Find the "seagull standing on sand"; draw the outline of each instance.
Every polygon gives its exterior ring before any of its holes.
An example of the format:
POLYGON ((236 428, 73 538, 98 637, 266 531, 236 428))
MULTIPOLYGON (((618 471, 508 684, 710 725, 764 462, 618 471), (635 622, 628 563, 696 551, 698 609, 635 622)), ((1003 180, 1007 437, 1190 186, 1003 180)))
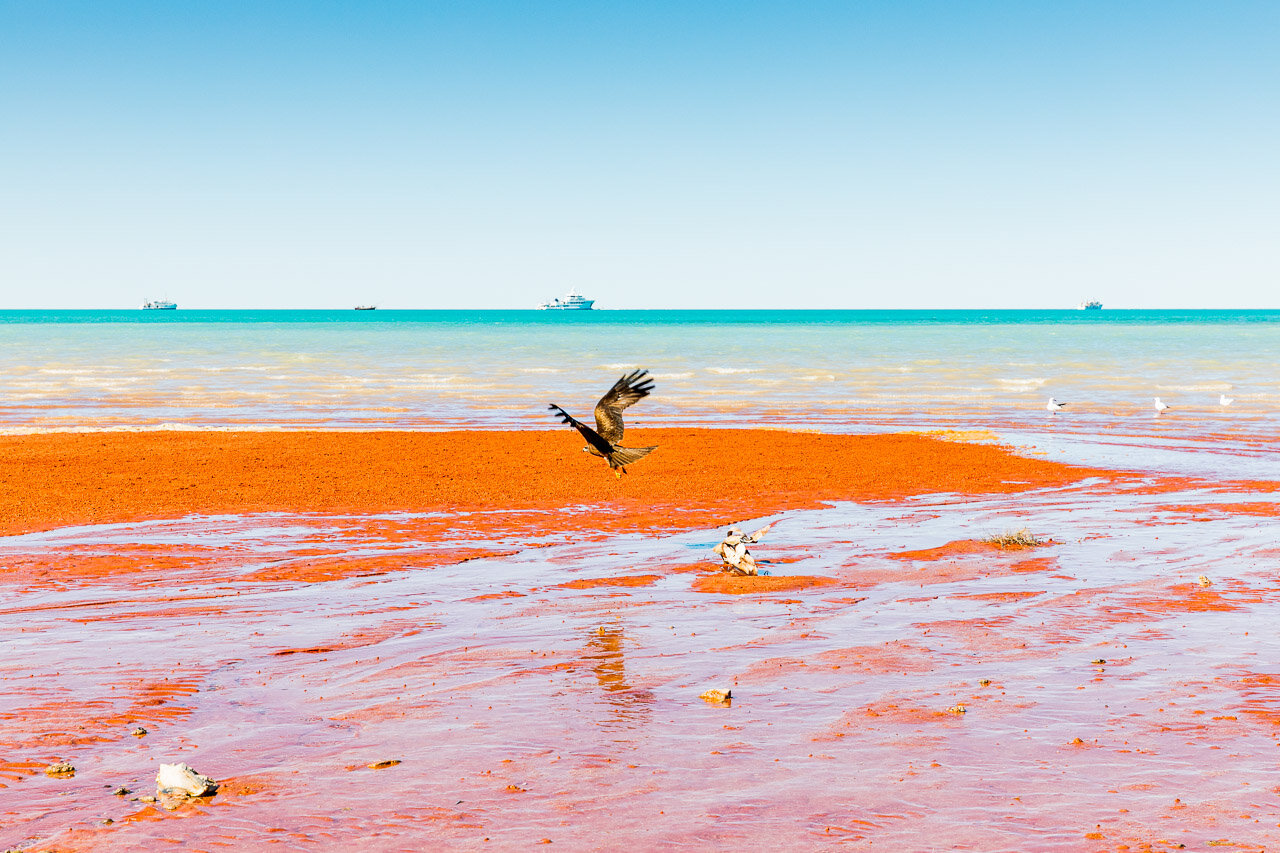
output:
POLYGON ((1220 406, 1225 407, 1230 406, 1234 402, 1234 398, 1228 398, 1225 394, 1221 394, 1219 402, 1220 406))
POLYGON ((1050 412, 1057 412, 1063 409, 1067 406, 1067 403, 1058 401, 1054 397, 1050 397, 1045 408, 1050 412))
POLYGON ((1153 409, 1159 414, 1170 409, 1168 405, 1162 402, 1159 397, 1154 397, 1153 409))
POLYGON ((624 433, 623 410, 648 395, 654 386, 653 380, 647 377, 647 370, 636 370, 629 374, 623 375, 598 402, 594 411, 596 426, 594 430, 575 419, 556 404, 550 404, 549 408, 557 412, 560 419, 577 430, 588 442, 582 451, 604 458, 619 479, 626 471, 625 466, 639 460, 657 447, 626 448, 619 445, 624 433))
POLYGON ((749 534, 744 534, 738 527, 731 527, 727 532, 725 539, 712 550, 723 559, 723 570, 735 575, 757 575, 756 558, 748 551, 748 545, 759 543, 774 524, 771 523, 749 534))

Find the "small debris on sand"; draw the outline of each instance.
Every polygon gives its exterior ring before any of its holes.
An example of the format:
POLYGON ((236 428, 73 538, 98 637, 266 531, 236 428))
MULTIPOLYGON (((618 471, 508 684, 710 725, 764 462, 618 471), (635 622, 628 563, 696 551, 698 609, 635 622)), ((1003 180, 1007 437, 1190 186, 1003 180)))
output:
POLYGON ((998 548, 1009 550, 1032 548, 1050 544, 1050 540, 1041 538, 1032 533, 1029 529, 1025 527, 1017 530, 1007 531, 1000 534, 987 537, 983 541, 998 548))
POLYGON ((1208 587, 1212 585, 1212 581, 1208 577, 1204 575, 1200 575, 1197 579, 1198 584, 1203 587, 1208 587))
POLYGON ((74 776, 76 771, 73 765, 65 761, 52 764, 45 768, 46 775, 53 777, 69 777, 74 776))
POLYGON ((955 715, 962 715, 967 713, 967 709, 965 705, 961 704, 951 706, 947 709, 947 713, 955 715))
POLYGON ((213 795, 218 787, 216 781, 199 773, 185 763, 161 764, 157 776, 157 794, 169 794, 186 797, 199 797, 213 795))
POLYGON ((133 792, 125 787, 122 786, 117 788, 112 792, 116 796, 125 796, 133 792))
POLYGON ((176 789, 165 789, 159 792, 155 802, 161 807, 170 811, 174 811, 180 808, 184 805, 191 799, 183 792, 176 789))
POLYGON ((133 730, 131 734, 135 737, 143 737, 148 734, 148 730, 140 726, 133 730))
POLYGON ((375 770, 388 768, 400 764, 402 760, 396 759, 389 759, 370 763, 366 765, 369 769, 375 769, 375 770))
POLYGON ((732 690, 712 689, 701 693, 699 698, 711 704, 726 705, 730 705, 732 700, 732 690))

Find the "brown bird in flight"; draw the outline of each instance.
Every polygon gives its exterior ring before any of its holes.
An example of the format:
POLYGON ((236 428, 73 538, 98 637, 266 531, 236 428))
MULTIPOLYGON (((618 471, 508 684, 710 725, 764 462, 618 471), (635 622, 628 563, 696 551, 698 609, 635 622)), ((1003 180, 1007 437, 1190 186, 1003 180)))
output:
POLYGON ((652 379, 647 377, 647 370, 636 370, 629 374, 623 375, 598 402, 594 411, 596 426, 594 430, 574 418, 557 405, 551 403, 549 408, 555 411, 563 422, 577 429, 588 442, 583 451, 604 458, 617 477, 626 472, 626 465, 633 463, 646 455, 657 447, 628 448, 617 445, 624 435, 623 410, 648 395, 654 386, 652 379))

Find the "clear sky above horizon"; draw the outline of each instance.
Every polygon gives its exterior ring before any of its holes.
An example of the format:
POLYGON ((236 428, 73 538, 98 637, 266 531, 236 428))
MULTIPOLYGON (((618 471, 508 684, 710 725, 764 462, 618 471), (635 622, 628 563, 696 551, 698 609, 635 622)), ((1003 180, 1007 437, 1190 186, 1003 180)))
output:
POLYGON ((148 2, 0 0, 0 308, 127 307, 163 294, 190 308, 348 307, 362 301, 390 308, 528 307, 575 286, 606 308, 835 307, 1067 307, 1092 296, 1112 307, 1280 307, 1280 4, 1269 2, 555 2, 148 2))

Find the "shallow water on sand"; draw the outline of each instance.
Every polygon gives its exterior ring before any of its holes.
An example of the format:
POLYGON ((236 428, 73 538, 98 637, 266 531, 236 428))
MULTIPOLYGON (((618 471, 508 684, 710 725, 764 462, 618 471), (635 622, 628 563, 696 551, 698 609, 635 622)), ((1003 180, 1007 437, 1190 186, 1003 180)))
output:
POLYGON ((1280 720, 1277 619, 1275 496, 1156 478, 1113 487, 1091 482, 1011 496, 941 496, 786 513, 757 551, 773 573, 774 591, 737 594, 714 571, 711 529, 670 536, 584 534, 584 518, 550 514, 210 517, 62 530, 0 539, 6 573, 0 639, 11 652, 0 665, 0 845, 129 851, 169 842, 202 849, 323 846, 356 841, 369 850, 529 846, 545 839, 567 848, 746 845, 750 847, 1022 850, 1204 847, 1222 840, 1250 850, 1280 843, 1273 771, 1280 720), (217 797, 170 812, 132 798, 153 791, 157 763, 183 760, 224 783, 217 797), (1053 541, 1035 549, 996 551, 973 541, 1023 526, 1053 541), (732 688, 731 706, 711 706, 697 697, 709 687, 732 688), (75 764, 74 779, 48 779, 41 769, 57 759, 75 764))
POLYGON ((1280 312, 585 312, 579 315, 536 312, 0 312, 0 427, 8 430, 142 427, 550 427, 547 404, 554 401, 583 416, 620 372, 639 367, 653 371, 658 389, 630 414, 638 424, 786 425, 822 429, 892 429, 998 423, 1020 428, 1139 432, 1169 428, 1154 421, 1153 397, 1159 396, 1174 408, 1166 418, 1199 431, 1240 430, 1275 437, 1280 404, 1280 312), (1051 419, 1044 406, 1051 395, 1071 404, 1061 416, 1051 419), (1219 404, 1220 393, 1236 400, 1225 411, 1219 404))

